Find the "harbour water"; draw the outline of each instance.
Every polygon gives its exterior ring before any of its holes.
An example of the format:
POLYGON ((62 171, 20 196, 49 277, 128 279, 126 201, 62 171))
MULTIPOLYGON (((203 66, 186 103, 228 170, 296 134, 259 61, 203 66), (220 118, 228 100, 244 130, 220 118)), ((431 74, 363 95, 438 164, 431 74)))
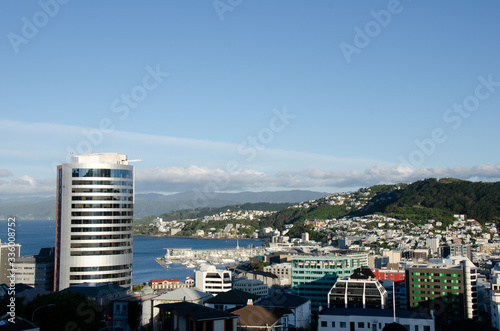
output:
MULTIPOLYGON (((182 281, 188 276, 194 277, 194 269, 187 268, 180 264, 171 264, 169 269, 165 269, 158 264, 154 259, 164 256, 167 248, 217 249, 234 248, 237 246, 237 241, 232 239, 205 239, 183 238, 149 237, 136 236, 134 239, 133 283, 149 282, 151 279, 172 278, 178 278, 182 281)), ((53 247, 55 244, 55 220, 17 220, 15 229, 16 231, 15 242, 21 244, 21 256, 34 255, 39 253, 40 248, 47 247, 53 247)), ((7 221, 0 221, 0 241, 7 242, 8 236, 7 221)), ((239 246, 244 247, 248 245, 259 246, 264 242, 260 240, 239 240, 239 246)))

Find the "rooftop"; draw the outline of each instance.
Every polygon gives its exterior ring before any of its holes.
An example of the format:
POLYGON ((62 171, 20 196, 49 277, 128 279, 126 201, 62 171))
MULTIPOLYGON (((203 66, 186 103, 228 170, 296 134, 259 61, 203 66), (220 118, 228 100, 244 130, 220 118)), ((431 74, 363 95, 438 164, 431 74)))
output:
POLYGON ((269 307, 283 307, 296 308, 304 304, 310 300, 306 298, 288 293, 278 293, 276 295, 264 298, 255 303, 255 305, 269 307))
POLYGON ((210 320, 227 319, 236 318, 239 316, 227 312, 215 309, 197 304, 189 302, 184 301, 174 303, 160 304, 155 306, 162 310, 176 313, 181 316, 188 316, 196 321, 210 320))
POLYGON ((252 301, 258 300, 259 296, 239 290, 234 289, 226 292, 223 292, 212 298, 206 301, 206 303, 217 304, 241 304, 246 305, 249 299, 254 300, 252 301))
POLYGON ((208 299, 213 298, 213 294, 206 293, 195 289, 187 288, 179 288, 173 291, 165 293, 155 298, 155 300, 174 301, 204 301, 208 299))
MULTIPOLYGON (((393 317, 393 310, 387 309, 374 309, 352 308, 328 308, 322 310, 318 315, 344 316, 366 316, 393 317)), ((396 310, 396 318, 426 319, 434 319, 430 315, 420 312, 408 310, 396 310)))

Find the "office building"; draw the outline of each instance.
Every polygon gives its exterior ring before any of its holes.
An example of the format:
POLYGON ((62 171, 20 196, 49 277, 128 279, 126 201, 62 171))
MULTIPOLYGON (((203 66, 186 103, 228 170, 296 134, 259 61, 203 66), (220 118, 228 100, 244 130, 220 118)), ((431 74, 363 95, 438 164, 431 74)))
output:
POLYGON ((291 281, 292 293, 306 298, 311 299, 313 310, 318 310, 320 306, 327 307, 328 303, 328 293, 339 278, 347 278, 353 273, 355 269, 367 265, 368 261, 367 253, 348 251, 340 251, 324 255, 310 255, 294 256, 292 260, 292 274, 291 281))
POLYGON ((280 286, 286 286, 291 284, 291 263, 279 263, 268 266, 264 266, 263 271, 266 272, 271 273, 277 276, 278 276, 278 281, 280 286))
POLYGON ((369 331, 373 330, 380 331, 387 325, 395 322, 404 326, 406 330, 417 331, 435 331, 435 323, 433 313, 427 314, 421 312, 407 311, 396 311, 396 317, 394 319, 393 310, 385 309, 341 308, 343 309, 333 308, 329 308, 320 312, 318 318, 318 331, 346 331, 350 330, 369 331))
POLYGON ((72 162, 57 166, 56 224, 55 273, 54 290, 61 290, 70 286, 83 283, 112 283, 125 287, 130 287, 132 278, 132 233, 134 190, 134 168, 128 164, 126 155, 115 153, 101 153, 72 156, 72 162))
POLYGON ((432 255, 437 254, 438 252, 440 240, 440 238, 436 237, 430 237, 426 238, 426 247, 430 249, 432 255))
POLYGON ((477 269, 469 259, 461 257, 444 259, 442 263, 433 263, 408 265, 406 271, 406 279, 408 298, 408 309, 422 309, 431 308, 435 310, 436 319, 442 324, 446 324, 453 320, 457 320, 466 318, 476 320, 478 319, 477 278, 477 269))
POLYGON ((16 259, 16 283, 20 283, 25 284, 37 289, 44 289, 52 292, 54 283, 54 247, 50 248, 42 248, 38 255, 20 257, 16 259))
POLYGON ((405 271, 403 270, 387 269, 374 269, 373 272, 378 280, 380 281, 385 280, 389 280, 393 281, 397 283, 402 282, 405 280, 405 271))
POLYGON ((490 308, 491 322, 492 326, 500 330, 500 278, 498 274, 494 274, 491 278, 491 283, 490 300, 491 304, 490 308))
MULTIPOLYGON (((10 278, 11 274, 12 267, 11 262, 20 257, 20 249, 21 245, 12 243, 0 243, 0 284, 10 284, 11 280, 10 278)), ((15 266, 15 261, 14 264, 15 266)))
POLYGON ((196 270, 195 275, 195 284, 196 288, 203 292, 213 294, 217 294, 222 292, 226 292, 232 289, 232 279, 231 274, 228 270, 217 269, 214 265, 206 265, 206 264, 201 266, 199 270, 196 270))
POLYGON ((403 252, 400 250, 383 250, 382 255, 385 256, 389 257, 389 261, 388 263, 392 264, 400 262, 403 255, 403 252))
POLYGON ((462 244, 456 243, 458 244, 451 244, 450 247, 450 252, 449 256, 454 257, 466 257, 471 261, 473 261, 472 256, 471 245, 469 244, 462 244))
POLYGON ((387 304, 387 292, 380 282, 376 278, 375 274, 367 267, 363 267, 356 269, 349 279, 339 279, 331 289, 328 295, 328 308, 368 308, 385 309, 387 304))
POLYGON ((269 292, 269 287, 260 280, 256 279, 249 279, 245 277, 240 277, 242 278, 235 279, 233 283, 232 288, 238 290, 256 295, 260 297, 268 296, 269 292))
POLYGON ((374 269, 380 269, 386 267, 389 262, 389 257, 387 256, 383 256, 381 257, 375 257, 374 260, 374 269))

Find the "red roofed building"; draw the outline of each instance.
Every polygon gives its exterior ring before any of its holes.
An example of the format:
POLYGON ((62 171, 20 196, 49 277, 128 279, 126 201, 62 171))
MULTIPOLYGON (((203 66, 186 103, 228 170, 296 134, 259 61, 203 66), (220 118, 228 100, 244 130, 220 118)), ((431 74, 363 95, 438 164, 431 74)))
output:
POLYGON ((405 280, 405 271, 403 270, 379 269, 374 269, 373 272, 379 281, 384 280, 391 280, 395 282, 396 283, 401 282, 405 280))
POLYGON ((183 284, 180 283, 179 279, 152 279, 151 282, 151 288, 154 290, 173 290, 182 287, 187 287, 187 285, 183 284))

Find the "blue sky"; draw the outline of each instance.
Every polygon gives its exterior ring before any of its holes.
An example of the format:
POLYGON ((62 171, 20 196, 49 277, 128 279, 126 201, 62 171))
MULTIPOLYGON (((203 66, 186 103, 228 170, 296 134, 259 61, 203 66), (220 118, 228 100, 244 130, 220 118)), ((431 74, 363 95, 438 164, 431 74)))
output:
POLYGON ((465 179, 491 181, 500 179, 500 167, 497 154, 500 95, 500 3, 496 1, 320 1, 316 2, 245 0, 195 1, 37 1, 3 1, 0 5, 0 107, 0 128, 2 135, 0 150, 0 197, 54 194, 55 165, 68 161, 69 152, 119 152, 137 160, 137 191, 174 193, 193 189, 227 191, 293 189, 308 189, 336 192, 379 183, 408 182, 425 177, 459 177, 465 179))

